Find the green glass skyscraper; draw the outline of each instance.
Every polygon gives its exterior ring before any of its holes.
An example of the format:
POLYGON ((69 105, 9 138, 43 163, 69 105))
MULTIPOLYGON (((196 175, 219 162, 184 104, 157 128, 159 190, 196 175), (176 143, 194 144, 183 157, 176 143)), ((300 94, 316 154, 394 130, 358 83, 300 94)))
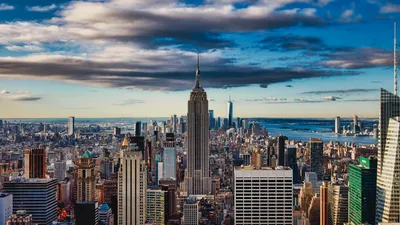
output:
POLYGON ((357 225, 367 223, 373 225, 375 224, 376 195, 377 167, 377 158, 368 158, 360 157, 360 165, 350 165, 349 168, 349 221, 350 225, 357 225))

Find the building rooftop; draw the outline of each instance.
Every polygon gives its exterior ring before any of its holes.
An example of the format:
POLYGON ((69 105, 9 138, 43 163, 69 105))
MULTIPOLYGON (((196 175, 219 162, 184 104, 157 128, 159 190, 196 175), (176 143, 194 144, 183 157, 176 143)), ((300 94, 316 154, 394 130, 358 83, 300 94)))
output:
POLYGON ((310 138, 310 142, 322 142, 322 139, 320 138, 310 138))
POLYGON ((291 170, 291 168, 289 167, 284 166, 272 167, 265 167, 257 168, 254 166, 238 166, 234 168, 236 169, 234 170, 291 170))
POLYGON ((0 191, 0 198, 3 198, 11 195, 12 194, 5 193, 1 193, 0 191))
POLYGON ((44 184, 50 182, 54 180, 56 181, 58 179, 52 178, 29 178, 29 179, 21 177, 22 178, 17 178, 6 183, 42 183, 44 184))

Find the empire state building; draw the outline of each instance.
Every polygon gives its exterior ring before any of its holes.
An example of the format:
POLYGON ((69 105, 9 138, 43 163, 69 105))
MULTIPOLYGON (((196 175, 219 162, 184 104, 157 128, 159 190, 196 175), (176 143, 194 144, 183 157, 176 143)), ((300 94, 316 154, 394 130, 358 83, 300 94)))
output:
POLYGON ((197 64, 196 79, 194 88, 192 90, 188 104, 188 113, 187 118, 188 122, 187 126, 188 130, 187 142, 188 144, 187 155, 188 159, 187 164, 187 172, 185 178, 185 189, 188 195, 199 194, 208 194, 211 190, 211 182, 209 166, 209 125, 208 102, 206 93, 200 84, 200 78, 199 57, 198 55, 197 64))

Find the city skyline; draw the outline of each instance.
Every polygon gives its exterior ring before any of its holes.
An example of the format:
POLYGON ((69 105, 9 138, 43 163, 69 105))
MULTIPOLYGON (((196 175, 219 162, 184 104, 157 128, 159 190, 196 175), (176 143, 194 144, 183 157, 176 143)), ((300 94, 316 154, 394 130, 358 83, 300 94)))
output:
POLYGON ((196 54, 200 52, 203 82, 209 97, 209 108, 214 110, 216 117, 226 118, 226 100, 230 94, 235 106, 233 117, 336 118, 349 118, 356 114, 362 118, 378 118, 379 88, 393 90, 393 23, 399 18, 400 6, 390 2, 368 1, 356 4, 341 0, 289 0, 285 1, 247 0, 165 1, 153 0, 145 4, 138 0, 119 0, 88 2, 44 1, 34 4, 26 0, 16 1, 7 0, 0 4, 0 103, 2 107, 0 118, 65 118, 72 115, 80 118, 139 117, 163 117, 167 115, 186 115, 187 94, 192 87, 195 74, 196 54))

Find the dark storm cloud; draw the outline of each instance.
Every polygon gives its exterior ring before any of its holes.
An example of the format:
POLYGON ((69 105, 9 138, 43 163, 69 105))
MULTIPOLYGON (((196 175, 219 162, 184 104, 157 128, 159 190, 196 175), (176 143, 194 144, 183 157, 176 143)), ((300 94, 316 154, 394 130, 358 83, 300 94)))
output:
MULTIPOLYGON (((195 71, 194 67, 170 68, 165 72, 166 68, 161 64, 159 68, 153 65, 108 62, 96 62, 88 60, 77 60, 66 58, 52 61, 48 60, 37 62, 31 62, 16 60, 4 59, 0 59, 0 77, 5 77, 22 76, 28 78, 46 79, 57 80, 68 82, 82 83, 88 85, 107 87, 116 87, 146 89, 151 90, 174 91, 187 90, 192 88, 195 75, 195 71)), ((359 74, 351 71, 317 70, 280 68, 259 68, 244 66, 227 65, 219 64, 226 59, 220 59, 211 62, 201 68, 201 82, 205 88, 227 88, 247 86, 253 84, 265 87, 271 84, 290 81, 296 79, 337 76, 354 75, 359 74)), ((165 61, 167 64, 172 62, 165 61)))
POLYGON ((376 92, 380 90, 378 89, 345 89, 341 90, 330 90, 314 91, 304 92, 300 94, 338 94, 355 93, 359 93, 372 92, 376 92))

